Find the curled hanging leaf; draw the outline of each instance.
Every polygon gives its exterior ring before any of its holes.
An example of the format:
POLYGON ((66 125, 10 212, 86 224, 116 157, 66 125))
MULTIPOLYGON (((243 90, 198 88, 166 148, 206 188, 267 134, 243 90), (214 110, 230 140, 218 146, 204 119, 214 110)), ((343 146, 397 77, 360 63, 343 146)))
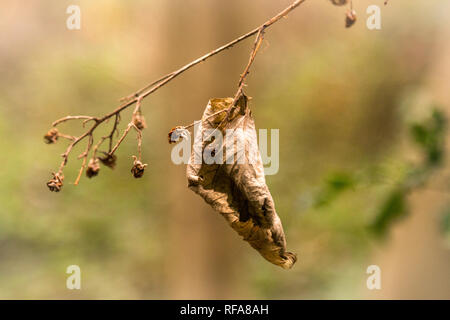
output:
POLYGON ((265 182, 264 169, 258 147, 255 125, 250 111, 246 106, 247 99, 239 99, 240 112, 234 112, 225 125, 219 125, 224 122, 219 120, 223 117, 222 113, 217 115, 218 120, 211 116, 219 110, 230 107, 233 99, 211 99, 204 112, 202 124, 197 133, 192 154, 187 169, 188 187, 199 195, 226 219, 230 226, 266 259, 272 263, 287 269, 291 268, 297 259, 295 254, 286 251, 286 241, 281 221, 276 212, 273 199, 265 182), (200 156, 209 150, 213 150, 209 153, 217 160, 222 159, 222 163, 212 163, 200 156), (204 142, 202 138, 218 131, 222 133, 223 139, 214 138, 204 142), (230 129, 234 132, 231 136, 230 129))

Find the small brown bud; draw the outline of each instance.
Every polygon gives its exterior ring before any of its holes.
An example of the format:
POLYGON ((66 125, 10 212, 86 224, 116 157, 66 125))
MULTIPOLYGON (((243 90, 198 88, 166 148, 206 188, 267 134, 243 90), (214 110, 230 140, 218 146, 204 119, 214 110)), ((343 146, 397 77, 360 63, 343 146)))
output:
POLYGON ((134 156, 133 155, 134 161, 133 166, 131 170, 131 172, 135 178, 140 178, 143 176, 145 169, 147 166, 147 164, 144 164, 134 156))
POLYGON ((100 158, 98 158, 104 165, 112 169, 116 166, 116 162, 117 158, 115 155, 110 155, 112 154, 105 153, 105 156, 100 158))
POLYGON ((145 119, 143 115, 139 113, 137 113, 133 118, 133 124, 140 130, 142 130, 146 128, 147 127, 145 119))
POLYGON ((53 192, 57 192, 61 191, 63 184, 64 176, 59 174, 60 173, 52 173, 53 177, 52 179, 47 182, 47 185, 50 191, 53 192))
POLYGON ((44 141, 48 144, 52 144, 57 142, 59 136, 59 132, 57 128, 51 128, 44 136, 44 141))
POLYGON ((348 10, 346 14, 346 28, 348 28, 352 26, 356 21, 357 20, 356 11, 354 10, 348 10))
POLYGON ((91 158, 89 162, 87 168, 86 172, 86 176, 89 178, 91 178, 98 175, 99 171, 100 171, 100 167, 98 159, 91 158))
POLYGON ((342 6, 347 4, 348 2, 348 0, 329 0, 333 3, 332 4, 339 6, 342 6))

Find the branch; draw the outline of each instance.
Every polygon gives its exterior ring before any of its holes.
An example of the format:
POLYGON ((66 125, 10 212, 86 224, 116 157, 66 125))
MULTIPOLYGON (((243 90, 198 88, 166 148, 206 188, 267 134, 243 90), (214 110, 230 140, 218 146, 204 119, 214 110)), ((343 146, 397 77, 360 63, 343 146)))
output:
POLYGON ((268 20, 260 26, 216 49, 198 58, 178 69, 158 79, 132 94, 121 99, 123 103, 111 112, 99 118, 90 116, 68 116, 58 120, 52 124, 54 127, 61 123, 71 120, 83 119, 83 126, 90 121, 94 122, 92 126, 78 138, 57 133, 56 137, 50 130, 45 139, 50 143, 56 142, 58 136, 70 138, 71 142, 62 156, 63 160, 56 175, 63 178, 63 170, 67 163, 69 155, 74 147, 88 136, 89 138, 85 152, 79 157, 84 159, 75 183, 77 185, 85 167, 89 153, 93 149, 93 159, 95 160, 97 150, 105 140, 109 139, 109 148, 108 153, 104 152, 111 160, 113 155, 132 127, 136 129, 138 134, 138 139, 139 161, 141 157, 142 131, 146 124, 142 122, 143 118, 140 114, 140 108, 142 100, 168 83, 184 72, 242 41, 256 34, 255 42, 247 65, 239 80, 238 88, 231 106, 227 111, 228 115, 235 105, 239 98, 243 93, 243 89, 247 75, 263 40, 263 36, 266 29, 283 18, 306 0, 296 0, 289 6, 275 16, 268 20), (123 134, 113 148, 113 134, 118 131, 117 126, 120 119, 120 113, 135 103, 136 107, 133 113, 131 121, 123 134), (93 137, 93 133, 99 125, 107 121, 115 115, 115 121, 111 133, 107 136, 101 138, 98 143, 94 145, 93 137), (49 141, 48 134, 51 138, 49 141))
POLYGON ((296 0, 295 2, 275 16, 264 23, 260 26, 241 36, 218 48, 198 58, 175 71, 172 72, 164 76, 128 97, 122 98, 122 100, 126 100, 129 97, 135 97, 132 100, 125 103, 124 107, 135 102, 140 97, 145 97, 154 92, 172 80, 179 75, 200 63, 205 61, 223 51, 232 47, 236 44, 258 33, 262 30, 269 27, 284 17, 301 4, 307 0, 296 0))

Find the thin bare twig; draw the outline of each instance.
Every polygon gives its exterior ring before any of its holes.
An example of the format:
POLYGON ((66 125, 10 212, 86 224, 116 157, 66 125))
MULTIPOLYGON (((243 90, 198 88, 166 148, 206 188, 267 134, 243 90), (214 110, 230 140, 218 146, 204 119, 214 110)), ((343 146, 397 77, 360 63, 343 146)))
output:
POLYGON ((130 122, 122 135, 116 144, 108 154, 112 156, 118 148, 128 134, 131 129, 132 128, 133 128, 137 131, 138 137, 138 142, 139 160, 141 157, 141 151, 142 135, 141 130, 136 127, 132 122, 130 122))
POLYGON ((87 121, 95 120, 97 118, 90 116, 85 116, 82 115, 78 116, 67 116, 63 118, 59 119, 52 123, 53 128, 54 127, 61 123, 71 120, 85 119, 85 123, 87 121))
POLYGON ((82 174, 86 166, 88 156, 93 143, 93 136, 91 135, 90 134, 88 144, 85 151, 79 157, 79 159, 83 159, 82 165, 80 169, 77 177, 74 183, 74 185, 78 185, 79 182, 82 174))

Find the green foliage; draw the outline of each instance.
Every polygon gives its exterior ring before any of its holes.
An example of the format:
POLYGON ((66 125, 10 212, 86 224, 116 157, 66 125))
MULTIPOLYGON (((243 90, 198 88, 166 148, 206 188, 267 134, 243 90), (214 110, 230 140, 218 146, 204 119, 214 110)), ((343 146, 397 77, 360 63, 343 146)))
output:
MULTIPOLYGON (((443 162, 445 151, 445 147, 446 119, 444 113, 436 108, 432 110, 430 117, 421 122, 417 122, 410 125, 409 130, 411 138, 420 149, 423 154, 424 162, 413 164, 395 185, 389 193, 376 211, 376 215, 368 227, 376 236, 382 236, 386 234, 392 224, 408 214, 407 196, 410 191, 416 188, 423 186, 429 179, 434 172, 443 162)), ((318 193, 315 200, 315 206, 318 207, 329 205, 341 195, 346 190, 353 189, 359 185, 364 181, 371 180, 369 176, 362 179, 356 179, 355 176, 347 172, 337 172, 329 176, 325 181, 324 185, 318 193)), ((376 182, 381 179, 375 179, 376 182)), ((374 187, 376 183, 371 186, 374 187)))
POLYGON ((374 221, 370 227, 375 234, 381 235, 385 234, 388 229, 393 223, 401 218, 406 216, 407 212, 406 193, 403 187, 393 191, 392 191, 382 205, 374 221))
POLYGON ((426 156, 426 165, 431 166, 436 166, 442 163, 442 161, 444 154, 444 143, 446 124, 446 119, 444 113, 438 109, 434 109, 430 118, 422 123, 413 123, 410 128, 412 139, 419 145, 426 156))
POLYGON ((355 177, 351 173, 343 172, 335 172, 328 177, 325 184, 324 188, 320 190, 316 198, 315 207, 321 207, 327 205, 345 191, 355 187, 357 185, 357 181, 355 177))
POLYGON ((385 235, 391 225, 401 217, 405 217, 408 213, 406 199, 408 193, 413 189, 423 186, 429 179, 433 173, 442 163, 445 151, 445 137, 446 119, 444 113, 438 109, 433 109, 429 118, 420 123, 415 123, 410 126, 411 139, 419 146, 424 155, 424 162, 414 166, 395 189, 388 195, 377 214, 371 226, 376 235, 385 235))

